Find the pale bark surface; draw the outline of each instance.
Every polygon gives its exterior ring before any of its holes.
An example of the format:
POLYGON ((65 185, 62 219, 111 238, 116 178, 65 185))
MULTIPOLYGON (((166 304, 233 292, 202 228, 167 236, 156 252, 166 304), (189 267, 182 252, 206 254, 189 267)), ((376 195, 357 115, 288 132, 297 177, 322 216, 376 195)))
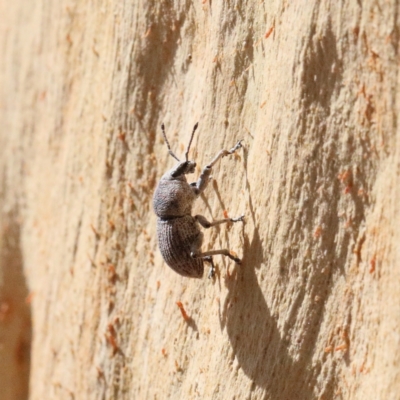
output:
POLYGON ((30 361, 29 390, 31 399, 399 399, 400 387, 400 322, 399 127, 399 3, 393 0, 335 2, 331 1, 136 1, 2 1, 0 41, 0 230, 0 375, 1 399, 25 399, 30 361), (219 270, 215 281, 183 279, 164 264, 157 248, 151 198, 159 177, 175 162, 168 154, 159 127, 164 121, 172 148, 180 157, 196 121, 200 124, 190 154, 201 167, 222 148, 229 148, 243 137, 245 148, 235 156, 225 158, 214 168, 214 180, 193 210, 211 219, 246 214, 246 224, 206 230, 204 249, 229 247, 245 260, 240 268, 222 257, 214 257, 219 270), (186 322, 175 303, 181 301, 192 321, 186 322), (30 328, 33 332, 29 362, 30 328))

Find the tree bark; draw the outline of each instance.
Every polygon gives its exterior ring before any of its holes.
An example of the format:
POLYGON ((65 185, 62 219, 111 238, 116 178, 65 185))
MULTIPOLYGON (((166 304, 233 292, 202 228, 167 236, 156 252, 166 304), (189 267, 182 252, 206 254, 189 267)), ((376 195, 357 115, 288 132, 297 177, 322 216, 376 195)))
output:
POLYGON ((29 387, 30 399, 333 399, 396 399, 400 390, 400 324, 399 125, 399 4, 395 1, 229 1, 33 1, 0 2, 2 19, 0 41, 0 176, 0 347, 0 383, 2 399, 26 398, 29 387), (220 149, 229 149, 241 138, 245 148, 221 160, 213 169, 213 180, 192 211, 213 220, 245 214, 246 222, 206 229, 203 251, 227 247, 244 260, 240 267, 224 257, 214 257, 217 272, 215 280, 182 278, 165 265, 157 248, 156 218, 152 210, 152 195, 161 176, 174 165, 162 137, 160 125, 164 121, 171 148, 181 159, 195 122, 200 121, 189 156, 199 165, 192 180, 220 149))

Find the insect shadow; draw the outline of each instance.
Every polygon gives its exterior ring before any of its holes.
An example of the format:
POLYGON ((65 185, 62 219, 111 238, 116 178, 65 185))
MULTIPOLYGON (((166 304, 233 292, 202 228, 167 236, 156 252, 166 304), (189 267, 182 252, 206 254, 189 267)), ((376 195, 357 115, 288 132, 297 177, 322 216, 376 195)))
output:
MULTIPOLYGON (((289 340, 283 338, 277 324, 278 318, 272 315, 257 280, 256 271, 266 265, 263 254, 263 247, 251 197, 249 201, 248 217, 253 220, 255 228, 251 235, 244 233, 243 261, 241 265, 236 266, 225 282, 228 293, 220 311, 220 321, 221 329, 226 329, 233 351, 233 357, 237 359, 238 365, 253 383, 251 390, 261 387, 265 390, 265 398, 290 399, 296 392, 296 398, 303 399, 313 398, 313 389, 315 382, 306 381, 307 376, 306 367, 309 362, 309 355, 295 361, 289 352, 289 340)), ((244 155, 244 167, 247 172, 247 151, 244 155)), ((247 191, 251 194, 251 189, 247 178, 246 181, 247 191)))
POLYGON ((255 270, 260 268, 262 250, 260 238, 256 228, 251 242, 245 235, 244 257, 242 265, 236 267, 226 282, 228 294, 223 305, 220 317, 221 329, 225 327, 233 350, 233 355, 237 360, 239 366, 243 371, 253 382, 253 388, 260 387, 266 390, 265 398, 280 398, 285 399, 297 392, 297 398, 313 398, 312 385, 306 384, 303 379, 304 371, 307 361, 300 359, 295 361, 288 352, 289 342, 282 337, 277 325, 277 318, 272 315, 257 280, 255 270))

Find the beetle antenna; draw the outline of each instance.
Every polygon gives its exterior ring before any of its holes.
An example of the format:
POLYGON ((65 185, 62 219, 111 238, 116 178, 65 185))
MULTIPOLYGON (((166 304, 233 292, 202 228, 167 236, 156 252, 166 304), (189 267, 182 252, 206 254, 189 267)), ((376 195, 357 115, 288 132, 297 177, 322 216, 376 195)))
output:
POLYGON ((191 136, 187 149, 185 153, 186 162, 187 160, 188 162, 188 155, 189 151, 194 135, 195 132, 198 126, 198 121, 194 126, 191 136))
POLYGON ((177 157, 172 151, 170 147, 170 145, 166 136, 165 131, 165 127, 163 122, 161 125, 162 132, 169 151, 169 154, 179 162, 181 161, 177 158, 177 157))

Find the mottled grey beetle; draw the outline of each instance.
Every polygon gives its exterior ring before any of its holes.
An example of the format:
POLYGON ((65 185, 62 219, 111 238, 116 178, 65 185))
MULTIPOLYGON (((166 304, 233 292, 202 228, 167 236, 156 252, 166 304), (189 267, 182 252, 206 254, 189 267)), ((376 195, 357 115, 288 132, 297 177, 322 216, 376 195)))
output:
POLYGON ((188 154, 198 123, 196 123, 185 153, 185 161, 180 161, 172 151, 166 136, 163 123, 161 127, 170 155, 177 160, 178 164, 162 176, 153 197, 153 207, 158 218, 157 225, 157 232, 160 251, 166 263, 177 273, 185 277, 202 278, 204 270, 204 261, 210 262, 211 266, 209 278, 213 277, 215 272, 212 255, 226 255, 237 263, 241 263, 240 259, 230 253, 227 249, 213 250, 201 253, 201 247, 203 239, 203 234, 200 230, 198 224, 205 228, 209 228, 223 223, 243 221, 244 215, 237 218, 225 218, 221 220, 210 222, 203 216, 199 215, 191 216, 192 205, 208 185, 212 168, 220 158, 232 154, 242 146, 240 141, 230 150, 221 150, 203 170, 197 182, 188 183, 185 175, 195 172, 196 162, 188 160, 188 154))

